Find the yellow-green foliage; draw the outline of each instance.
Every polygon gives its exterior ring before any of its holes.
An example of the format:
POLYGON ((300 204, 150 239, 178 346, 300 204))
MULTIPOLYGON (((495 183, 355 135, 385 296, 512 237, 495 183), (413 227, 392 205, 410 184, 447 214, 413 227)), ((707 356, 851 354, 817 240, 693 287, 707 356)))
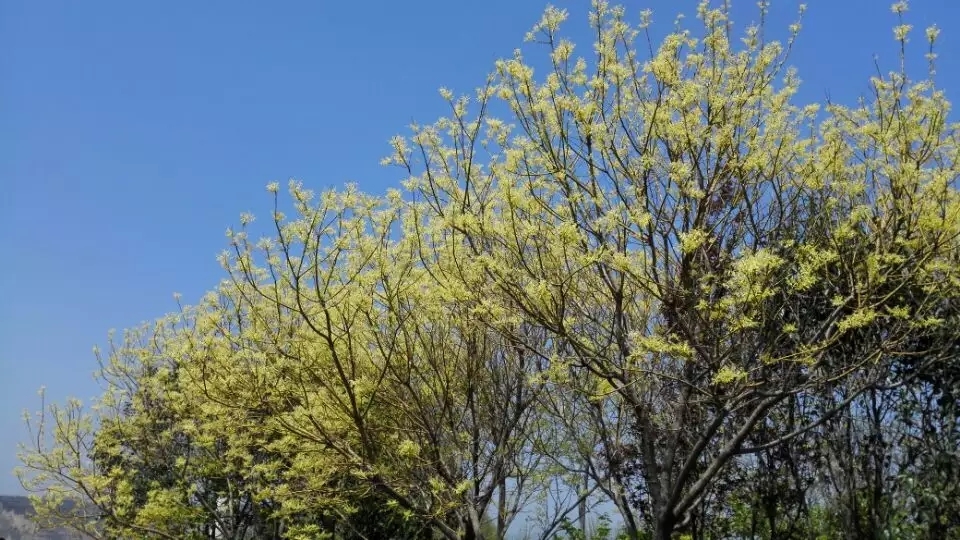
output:
MULTIPOLYGON (((404 171, 404 190, 373 198, 350 187, 317 195, 295 182, 288 186, 293 215, 284 216, 279 186, 272 183, 274 236, 251 240, 253 216, 244 215, 221 259, 227 278, 197 306, 125 338, 105 360, 106 393, 91 414, 75 403, 49 409, 45 426, 51 443, 23 453, 29 486, 46 489, 45 520, 67 498, 90 500, 109 514, 106 523, 121 535, 186 538, 211 516, 230 516, 194 504, 199 481, 219 480, 213 496, 277 502, 283 518, 314 512, 347 516, 366 493, 383 493, 407 519, 424 521, 452 539, 460 528, 477 526, 503 482, 525 479, 532 494, 546 489, 555 470, 534 458, 573 452, 548 431, 582 398, 626 423, 635 422, 665 451, 654 456, 665 470, 662 507, 681 515, 776 400, 866 369, 939 324, 937 302, 960 293, 957 252, 960 227, 956 126, 946 123, 950 105, 932 80, 912 81, 901 70, 871 80, 872 95, 853 107, 794 103, 799 77, 786 63, 800 24, 791 26, 784 42, 762 39, 759 26, 731 36, 728 9, 699 4, 695 29, 676 28, 649 57, 643 55, 651 14, 632 27, 623 9, 595 1, 591 20, 599 35, 593 50, 577 48, 559 33, 567 12, 550 7, 528 38, 548 44, 546 73, 539 75, 521 52, 497 63, 486 85, 468 97, 441 90, 451 115, 392 140, 393 153, 383 161, 404 171), (880 346, 839 360, 829 354, 850 335, 883 326, 880 346), (136 502, 133 468, 142 463, 169 463, 167 484, 143 487, 146 499, 136 502), (680 437, 701 437, 712 465, 691 476, 700 454, 674 456, 680 437), (93 450, 127 465, 103 469, 89 463, 93 450), (719 412, 689 412, 707 401, 719 412), (799 312, 806 306, 823 306, 819 316, 799 312), (491 118, 490 110, 506 110, 508 118, 491 118)), ((288 530, 304 539, 322 534, 316 523, 288 530)))

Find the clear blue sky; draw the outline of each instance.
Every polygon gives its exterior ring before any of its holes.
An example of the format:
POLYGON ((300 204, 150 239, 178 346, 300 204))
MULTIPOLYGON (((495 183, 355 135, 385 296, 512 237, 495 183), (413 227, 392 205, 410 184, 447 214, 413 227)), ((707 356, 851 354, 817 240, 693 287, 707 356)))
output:
MULTIPOLYGON (((45 384, 51 399, 92 398, 98 390, 91 376, 96 366, 90 347, 103 343, 108 329, 129 327, 172 311, 175 290, 192 302, 222 277, 214 257, 226 244, 223 232, 243 210, 266 215, 270 204, 264 185, 296 176, 315 189, 355 182, 373 192, 398 183, 400 173, 377 164, 389 150, 387 140, 414 120, 427 123, 445 112, 437 87, 468 91, 482 83, 496 58, 510 55, 547 3, 540 0, 420 1, 161 2, 0 0, 0 252, 0 494, 22 492, 12 473, 18 441, 25 437, 20 412, 38 407, 37 389, 45 384)), ((866 90, 874 52, 886 68, 896 65, 888 0, 812 0, 794 61, 805 84, 801 99, 818 100, 829 90, 834 99, 847 103, 866 90)), ((919 47, 924 26, 935 21, 943 28, 939 79, 951 98, 959 99, 960 4, 954 0, 914 0, 909 14, 919 47)), ((658 31, 666 31, 680 9, 692 15, 697 0, 633 0, 627 3, 634 19, 642 8, 653 8, 658 31)), ((570 26, 583 51, 589 51, 589 38, 583 31, 588 1, 555 1, 571 10, 570 26)), ((774 24, 784 29, 798 2, 774 0, 774 24)), ((755 0, 734 0, 740 24, 753 20, 755 0)))

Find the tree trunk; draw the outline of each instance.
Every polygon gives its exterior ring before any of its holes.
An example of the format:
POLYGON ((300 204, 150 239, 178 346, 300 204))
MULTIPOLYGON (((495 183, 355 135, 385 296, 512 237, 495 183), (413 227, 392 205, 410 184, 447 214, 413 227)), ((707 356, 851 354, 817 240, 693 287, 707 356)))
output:
MULTIPOLYGON (((578 517, 579 527, 585 538, 587 537, 587 504, 585 499, 579 502, 578 507, 578 517)), ((589 477, 586 471, 583 478, 583 489, 586 491, 589 487, 589 477)))
POLYGON ((482 522, 480 514, 472 507, 467 507, 467 515, 468 519, 465 524, 465 530, 463 536, 464 540, 481 540, 481 534, 482 522))
POLYGON ((658 519, 655 526, 653 540, 671 540, 676 522, 671 516, 666 516, 658 519))

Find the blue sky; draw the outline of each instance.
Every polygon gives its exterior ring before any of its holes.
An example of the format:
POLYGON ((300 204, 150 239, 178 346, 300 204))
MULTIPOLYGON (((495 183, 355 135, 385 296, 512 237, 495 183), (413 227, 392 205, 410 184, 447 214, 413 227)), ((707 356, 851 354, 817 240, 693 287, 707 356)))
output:
MULTIPOLYGON (((95 397, 93 344, 103 344, 108 329, 130 327, 175 309, 171 294, 182 291, 185 301, 194 301, 222 277, 214 256, 226 246, 224 231, 244 210, 266 215, 271 205, 263 186, 295 176, 316 190, 354 182, 374 193, 399 184, 399 172, 377 164, 389 150, 387 140, 413 121, 429 122, 445 112, 437 88, 468 91, 481 84, 496 58, 510 55, 547 3, 539 0, 488 0, 483 2, 415 1, 160 2, 0 0, 0 319, 0 494, 21 493, 12 471, 18 442, 26 437, 20 412, 38 407, 37 389, 44 384, 51 399, 95 397)), ((800 101, 820 100, 828 91, 834 100, 849 103, 866 89, 876 53, 885 69, 896 66, 891 28, 895 21, 885 0, 812 0, 793 62, 804 81, 800 101)), ((942 29, 939 81, 953 99, 960 93, 957 47, 960 42, 960 4, 952 0, 915 0, 908 15, 919 47, 924 26, 936 21, 942 29)), ((666 31, 678 10, 692 14, 697 0, 638 0, 627 3, 634 20, 642 8, 653 8, 658 32, 666 31)), ((585 53, 591 41, 584 31, 587 1, 555 1, 571 11, 570 32, 585 53)), ((798 2, 774 0, 773 25, 785 29, 798 2)), ((738 24, 754 19, 754 0, 735 1, 738 24)))

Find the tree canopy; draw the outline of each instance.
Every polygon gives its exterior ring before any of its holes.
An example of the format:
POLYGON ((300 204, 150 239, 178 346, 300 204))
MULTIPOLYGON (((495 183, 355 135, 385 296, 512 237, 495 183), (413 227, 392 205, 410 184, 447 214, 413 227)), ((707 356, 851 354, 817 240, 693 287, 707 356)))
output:
POLYGON ((105 393, 89 410, 76 401, 46 407, 33 422, 36 438, 22 453, 22 483, 33 491, 41 524, 71 527, 93 538, 504 538, 521 530, 540 538, 609 535, 614 521, 625 538, 960 538, 960 376, 957 368, 960 294, 960 206, 957 126, 934 76, 936 28, 926 29, 930 65, 921 80, 908 76, 906 3, 894 4, 902 64, 869 80, 871 92, 855 105, 795 102, 800 79, 789 63, 803 9, 781 42, 769 40, 762 23, 735 34, 727 5, 699 4, 693 28, 679 26, 654 48, 649 11, 633 26, 622 9, 597 0, 589 16, 597 41, 582 57, 560 31, 567 12, 549 7, 528 36, 545 53, 546 73, 539 77, 522 52, 499 62, 483 86, 467 97, 440 90, 450 115, 395 138, 385 163, 403 173, 403 185, 380 197, 349 187, 317 194, 293 181, 285 197, 274 182, 270 235, 253 240, 253 216, 243 214, 221 259, 226 278, 198 304, 116 338, 100 357, 105 393), (612 514, 591 526, 588 514, 612 514))

